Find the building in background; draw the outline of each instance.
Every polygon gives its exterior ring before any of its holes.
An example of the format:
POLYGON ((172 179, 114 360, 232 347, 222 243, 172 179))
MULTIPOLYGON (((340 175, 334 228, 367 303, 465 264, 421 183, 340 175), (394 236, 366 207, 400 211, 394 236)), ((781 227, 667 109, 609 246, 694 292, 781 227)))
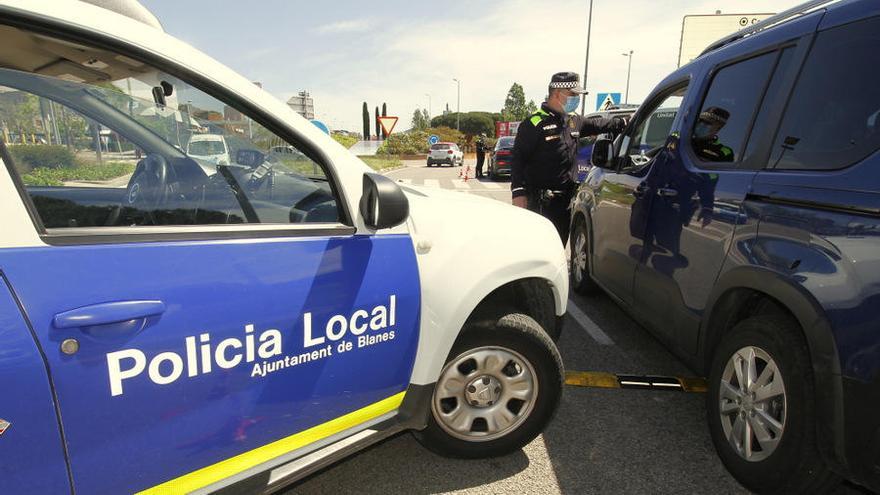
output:
POLYGON ((308 91, 301 91, 296 95, 291 97, 287 102, 288 106, 305 118, 311 120, 315 118, 313 99, 308 91))

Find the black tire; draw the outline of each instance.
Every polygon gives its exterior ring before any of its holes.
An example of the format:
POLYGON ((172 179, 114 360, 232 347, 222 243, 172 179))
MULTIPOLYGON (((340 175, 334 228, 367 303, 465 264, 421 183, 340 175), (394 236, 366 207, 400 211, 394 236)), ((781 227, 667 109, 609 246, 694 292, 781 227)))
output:
MULTIPOLYGON (((422 445, 440 455, 458 458, 483 458, 501 456, 517 451, 530 442, 545 428, 557 409, 562 393, 564 374, 562 361, 556 346, 538 323, 526 314, 509 313, 494 321, 490 319, 471 324, 464 330, 448 356, 446 363, 454 362, 471 351, 489 346, 515 352, 529 363, 534 371, 537 390, 532 406, 520 423, 499 437, 488 440, 465 440, 448 433, 438 422, 433 404, 439 385, 435 388, 428 425, 424 430, 413 433, 422 445)), ((479 372, 473 371, 473 377, 477 377, 479 372)), ((477 421, 471 424, 472 430, 477 421)))
MULTIPOLYGON (((707 396, 707 417, 710 433, 717 452, 726 468, 743 486, 757 493, 826 493, 841 481, 825 464, 818 450, 816 439, 815 393, 813 375, 806 343, 797 323, 787 316, 753 316, 736 325, 717 347, 710 370, 709 389, 707 396), (722 376, 727 363, 736 352, 747 347, 755 347, 764 351, 775 363, 784 385, 785 414, 782 433, 774 450, 762 460, 750 461, 742 457, 726 438, 722 424, 720 394, 722 376)), ((761 448, 755 436, 753 440, 761 448)))
POLYGON ((584 295, 589 295, 598 293, 600 289, 599 285, 594 281, 591 275, 591 259, 589 249, 590 243, 589 230, 583 217, 578 215, 571 230, 569 243, 571 250, 569 273, 570 273, 570 284, 573 290, 578 293, 584 295), (583 266, 578 260, 578 256, 582 256, 583 266), (578 240, 582 236, 583 241, 578 240))

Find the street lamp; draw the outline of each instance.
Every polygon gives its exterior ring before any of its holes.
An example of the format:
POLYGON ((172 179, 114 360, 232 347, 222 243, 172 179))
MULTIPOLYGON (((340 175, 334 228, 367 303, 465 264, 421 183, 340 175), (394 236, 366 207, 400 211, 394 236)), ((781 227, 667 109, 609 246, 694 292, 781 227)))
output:
POLYGON ((460 131, 460 85, 461 81, 456 78, 452 78, 457 84, 457 107, 456 129, 460 131))
POLYGON ((633 55, 633 50, 630 50, 629 53, 623 53, 622 55, 628 58, 628 66, 627 77, 625 97, 624 104, 628 103, 628 94, 630 83, 631 68, 633 55))
MULTIPOLYGON (((589 5, 588 23, 587 32, 586 52, 585 59, 585 66, 582 85, 586 89, 589 58, 590 39, 592 15, 593 1, 594 0, 590 0, 589 5)), ((581 116, 583 116, 585 112, 585 105, 587 97, 587 93, 582 95, 581 116)))
POLYGON ((428 117, 430 120, 432 112, 431 107, 431 95, 426 93, 425 96, 427 96, 428 100, 428 117))

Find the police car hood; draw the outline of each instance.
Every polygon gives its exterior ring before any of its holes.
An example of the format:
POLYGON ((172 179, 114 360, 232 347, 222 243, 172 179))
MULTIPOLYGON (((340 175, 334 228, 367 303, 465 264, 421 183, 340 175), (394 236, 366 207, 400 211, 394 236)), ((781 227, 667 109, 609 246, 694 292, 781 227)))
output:
POLYGON ((557 262, 563 249, 556 230, 548 220, 533 212, 496 200, 468 193, 404 184, 399 184, 409 200, 411 214, 410 221, 410 231, 418 238, 428 240, 434 249, 441 248, 468 247, 470 254, 493 256, 523 250, 532 250, 533 254, 557 262))

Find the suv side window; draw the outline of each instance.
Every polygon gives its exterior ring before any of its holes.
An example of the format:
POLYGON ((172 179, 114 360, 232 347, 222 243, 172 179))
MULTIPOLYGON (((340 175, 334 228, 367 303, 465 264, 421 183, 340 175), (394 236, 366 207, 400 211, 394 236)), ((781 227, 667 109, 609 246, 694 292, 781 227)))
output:
POLYGON ((632 132, 624 138, 621 148, 627 150, 623 156, 628 157, 628 167, 638 167, 647 163, 665 143, 672 131, 672 127, 688 87, 684 86, 676 89, 667 95, 647 113, 642 114, 641 119, 634 127, 632 132))
POLYGON ((691 146, 695 154, 701 162, 723 167, 733 167, 741 160, 744 146, 768 77, 778 54, 774 52, 759 56, 724 67, 717 72, 711 82, 690 138, 691 146))
POLYGON ((254 223, 284 224, 340 222, 340 203, 323 166, 296 147, 227 103, 175 77, 122 56, 94 48, 91 68, 63 74, 28 72, 0 69, 0 134, 42 224, 46 229, 65 229, 81 227, 208 225, 254 223))
POLYGON ((860 161, 880 148, 880 61, 877 50, 880 45, 880 16, 838 27, 819 33, 794 89, 775 139, 769 162, 778 169, 813 170, 831 170, 843 168, 860 161))

